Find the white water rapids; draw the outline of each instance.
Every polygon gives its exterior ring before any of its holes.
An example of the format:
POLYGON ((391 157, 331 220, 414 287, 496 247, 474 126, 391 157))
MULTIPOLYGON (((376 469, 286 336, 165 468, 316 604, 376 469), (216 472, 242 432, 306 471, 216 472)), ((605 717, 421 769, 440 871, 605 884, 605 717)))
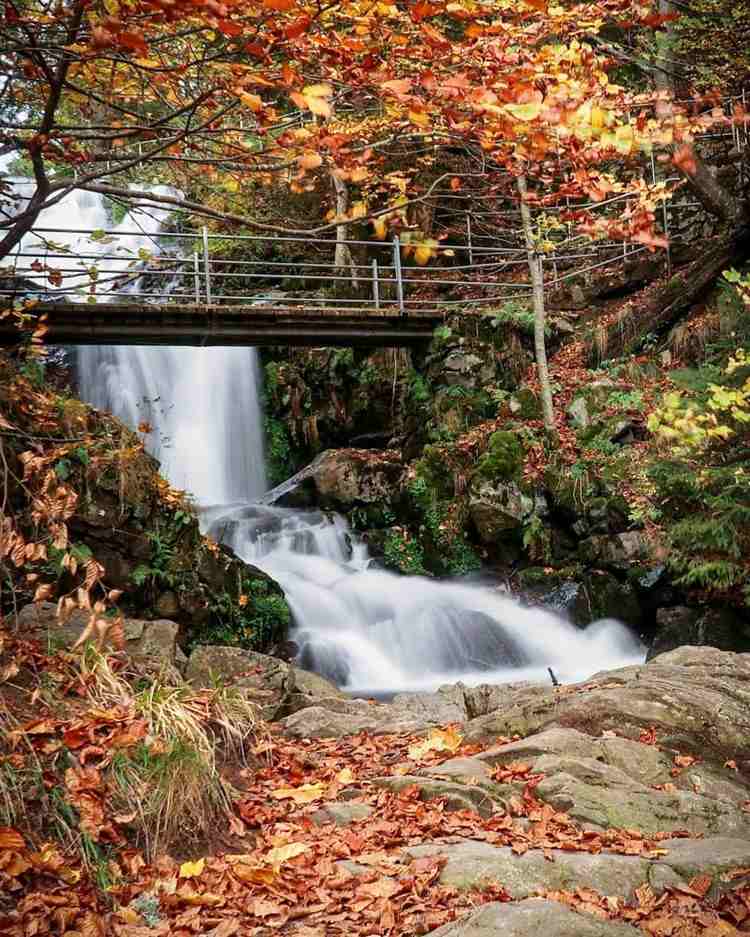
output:
MULTIPOLYGON (((109 409, 132 426, 146 420, 153 428, 146 443, 173 484, 192 492, 203 511, 203 526, 235 549, 240 556, 271 574, 284 589, 295 619, 291 637, 300 647, 299 664, 326 675, 352 693, 384 693, 405 689, 432 689, 445 682, 504 682, 528 679, 548 681, 548 666, 564 681, 585 678, 597 671, 642 661, 644 650, 637 638, 619 622, 602 620, 581 631, 551 611, 526 607, 496 588, 397 575, 372 567, 365 545, 351 534, 342 518, 260 505, 254 501, 266 491, 259 369, 255 349, 227 348, 86 347, 77 352, 81 396, 96 406, 109 409)), ((48 227, 93 229, 108 228, 106 209, 98 196, 76 192, 45 215, 39 223, 48 227)), ((120 230, 143 229, 128 245, 136 254, 141 242, 152 251, 163 215, 157 211, 149 216, 125 217, 120 230)))

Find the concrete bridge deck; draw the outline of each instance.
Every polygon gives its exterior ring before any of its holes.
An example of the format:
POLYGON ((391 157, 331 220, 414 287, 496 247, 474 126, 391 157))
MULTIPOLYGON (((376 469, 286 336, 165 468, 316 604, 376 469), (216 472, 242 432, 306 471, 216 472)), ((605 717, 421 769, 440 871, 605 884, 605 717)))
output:
MULTIPOLYGON (((46 313, 47 331, 44 338, 46 344, 66 345, 266 346, 270 345, 367 347, 415 345, 429 341, 435 327, 443 321, 443 314, 435 310, 414 310, 402 315, 397 308, 371 309, 305 308, 254 305, 150 304, 135 301, 90 304, 53 302, 39 304, 34 312, 46 313)), ((19 339, 18 333, 8 320, 0 320, 0 346, 14 345, 19 339)))

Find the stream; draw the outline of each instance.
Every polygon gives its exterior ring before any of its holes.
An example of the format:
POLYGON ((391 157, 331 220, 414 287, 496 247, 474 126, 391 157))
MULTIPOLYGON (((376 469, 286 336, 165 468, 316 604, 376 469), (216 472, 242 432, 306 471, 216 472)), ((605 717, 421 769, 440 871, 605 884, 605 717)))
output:
MULTIPOLYGON (((257 502, 268 488, 264 457, 261 371, 256 349, 227 348, 105 347, 79 347, 76 357, 80 396, 95 406, 110 410, 132 427, 148 422, 147 449, 162 462, 162 471, 174 486, 191 492, 200 510, 204 530, 232 547, 242 558, 267 572, 282 585, 295 619, 290 638, 299 646, 299 665, 321 673, 352 694, 386 694, 401 690, 429 690, 447 682, 494 683, 524 680, 549 681, 548 666, 562 682, 584 679, 595 672, 643 661, 644 649, 637 637, 620 622, 605 619, 580 630, 551 610, 525 606, 496 585, 400 576, 375 567, 364 544, 349 530, 344 519, 319 512, 273 507, 257 502)), ((103 199, 95 194, 74 192, 42 217, 39 225, 58 228, 111 229, 103 199)), ((142 245, 153 252, 164 217, 162 209, 123 218, 121 231, 142 230, 127 241, 135 255, 142 245)), ((83 252, 81 240, 72 234, 66 243, 83 252)), ((22 246, 23 250, 37 250, 30 237, 22 246)), ((116 271, 118 260, 101 264, 116 271)))

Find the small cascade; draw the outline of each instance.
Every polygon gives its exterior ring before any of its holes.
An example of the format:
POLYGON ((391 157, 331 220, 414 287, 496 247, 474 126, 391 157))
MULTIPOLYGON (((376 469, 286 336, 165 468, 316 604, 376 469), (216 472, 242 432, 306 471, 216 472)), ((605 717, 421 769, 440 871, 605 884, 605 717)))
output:
POLYGON ((642 661, 644 650, 638 639, 619 621, 602 621, 580 630, 549 610, 527 607, 495 588, 401 576, 374 567, 363 544, 340 517, 329 518, 321 512, 244 504, 205 511, 202 522, 213 537, 229 544, 242 558, 264 570, 282 585, 296 622, 291 638, 299 646, 299 665, 319 672, 353 694, 382 695, 402 690, 431 690, 444 683, 462 681, 468 684, 513 682, 522 680, 549 681, 548 666, 564 683, 585 678, 597 671, 642 661))

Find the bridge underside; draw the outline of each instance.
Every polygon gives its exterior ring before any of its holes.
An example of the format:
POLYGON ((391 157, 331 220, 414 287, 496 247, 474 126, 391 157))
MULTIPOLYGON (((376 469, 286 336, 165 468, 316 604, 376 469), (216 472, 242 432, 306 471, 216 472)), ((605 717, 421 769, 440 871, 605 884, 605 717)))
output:
MULTIPOLYGON (((396 309, 361 309, 309 308, 220 305, 145 304, 136 302, 89 304, 85 303, 44 303, 35 308, 47 314, 45 344, 63 345, 263 346, 268 345, 370 347, 415 345, 429 341, 435 327, 443 321, 443 315, 433 311, 411 311, 404 316, 396 309)), ((6 346, 18 343, 18 332, 6 321, 0 320, 0 345, 6 346)))

